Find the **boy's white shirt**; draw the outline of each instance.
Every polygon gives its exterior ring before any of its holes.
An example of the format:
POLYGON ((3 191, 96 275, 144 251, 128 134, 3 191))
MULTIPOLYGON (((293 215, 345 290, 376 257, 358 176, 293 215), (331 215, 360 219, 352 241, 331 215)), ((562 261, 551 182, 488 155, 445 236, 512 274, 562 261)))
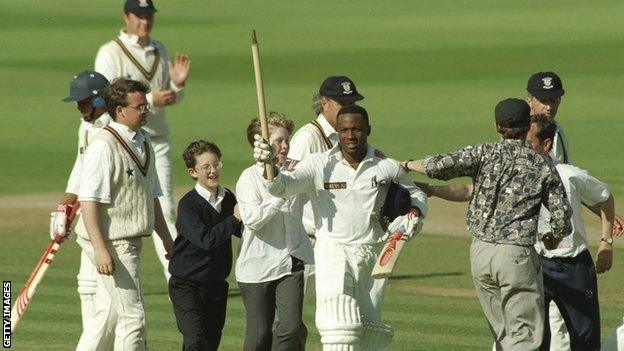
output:
POLYGON ((292 255, 307 264, 312 264, 314 260, 312 247, 301 222, 302 210, 301 196, 293 196, 287 199, 278 198, 270 195, 263 181, 263 166, 253 165, 243 171, 236 185, 237 198, 244 227, 238 251, 238 258, 236 264, 236 281, 247 283, 256 283, 272 281, 292 273, 292 255))

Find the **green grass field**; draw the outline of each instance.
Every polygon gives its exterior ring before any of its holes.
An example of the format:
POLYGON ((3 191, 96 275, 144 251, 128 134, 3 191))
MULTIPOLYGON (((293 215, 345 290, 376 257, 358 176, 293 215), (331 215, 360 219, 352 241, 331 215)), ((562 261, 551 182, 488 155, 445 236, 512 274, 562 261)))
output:
MULTIPOLYGON (((362 103, 370 113, 373 130, 370 143, 395 158, 405 159, 453 149, 471 143, 496 140, 493 124, 493 106, 504 97, 524 97, 526 80, 533 71, 554 70, 562 76, 566 90, 558 117, 570 140, 575 163, 610 184, 617 202, 624 194, 623 160, 624 110, 619 99, 624 88, 624 31, 620 23, 624 4, 619 1, 426 1, 242 1, 156 0, 157 14, 153 36, 167 44, 170 53, 185 52, 194 60, 185 100, 168 110, 174 145, 175 183, 179 193, 190 186, 180 155, 190 141, 201 138, 217 141, 224 153, 223 183, 232 187, 241 170, 251 162, 250 150, 244 139, 244 128, 257 111, 250 47, 251 29, 257 29, 260 43, 268 109, 286 113, 299 125, 313 118, 310 107, 312 94, 327 75, 349 75, 366 98, 362 103)), ((47 214, 60 198, 74 160, 78 117, 74 104, 61 103, 73 74, 92 67, 97 47, 115 36, 121 27, 121 1, 53 0, 9 0, 0 2, 2 41, 0 52, 0 230, 3 280, 13 280, 13 291, 16 296, 46 244, 47 214)), ((467 256, 469 239, 463 226, 462 207, 435 202, 424 235, 410 245, 396 277, 391 280, 384 315, 387 323, 396 327, 395 350, 487 350, 491 339, 471 283, 467 256)), ((78 256, 78 247, 73 242, 64 246, 12 340, 15 350, 72 350, 80 334, 79 300, 75 291, 78 256)), ((178 350, 180 341, 159 266, 150 244, 145 247, 143 274, 147 301, 149 344, 153 350, 178 350)), ((621 286, 623 249, 618 245, 613 270, 599 279, 604 337, 621 320, 624 308, 621 286)), ((245 324, 244 308, 233 283, 222 350, 240 350, 245 324)), ((305 311, 310 333, 309 350, 321 350, 313 323, 313 304, 309 300, 305 311)))

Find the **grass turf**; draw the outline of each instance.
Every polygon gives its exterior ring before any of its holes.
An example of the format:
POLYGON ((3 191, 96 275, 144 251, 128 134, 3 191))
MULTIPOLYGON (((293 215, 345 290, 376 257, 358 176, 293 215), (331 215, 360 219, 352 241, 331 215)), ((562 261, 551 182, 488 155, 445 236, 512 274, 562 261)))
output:
MULTIPOLYGON (((175 185, 188 184, 180 154, 189 141, 203 137, 216 141, 224 152, 224 184, 234 184, 239 173, 251 160, 243 132, 248 121, 257 111, 249 45, 252 28, 259 32, 268 109, 287 113, 299 125, 313 118, 309 106, 312 93, 327 75, 345 74, 353 78, 365 99, 362 103, 369 111, 373 128, 371 143, 395 158, 412 158, 477 142, 497 139, 492 126, 493 105, 503 97, 524 97, 526 78, 537 70, 554 70, 561 74, 567 91, 557 119, 565 126, 575 162, 609 184, 618 199, 624 192, 622 173, 623 106, 616 102, 624 85, 621 59, 624 49, 620 17, 624 4, 613 0, 598 3, 578 0, 565 2, 458 1, 326 1, 304 2, 160 0, 153 36, 167 44, 170 54, 183 51, 191 56, 193 65, 185 101, 167 111, 173 132, 175 185)), ((59 102, 66 95, 72 75, 92 66, 97 47, 112 38, 121 26, 121 3, 68 0, 48 1, 14 0, 1 3, 3 42, 0 57, 0 109, 0 195, 59 193, 59 199, 74 158, 78 118, 74 105, 59 102)), ((467 258, 468 238, 425 235, 410 245, 401 261, 398 274, 391 282, 384 311, 386 322, 396 327, 395 350, 474 350, 486 348, 490 341, 487 328, 472 288, 467 258)), ((14 337, 14 350, 72 350, 80 333, 79 302, 75 289, 78 253, 75 243, 64 246, 14 337)), ((4 205, 0 230, 3 280, 11 280, 16 294, 45 246, 45 210, 23 210, 27 215, 12 215, 4 205)), ((180 341, 159 267, 149 242, 145 247, 144 274, 150 341, 153 350, 179 349, 180 341)), ((622 268, 617 262, 623 250, 617 250, 614 270, 600 279, 604 334, 616 325, 624 313, 624 302, 618 291, 622 268)), ((224 350, 240 350, 244 329, 244 311, 234 283, 222 345, 224 350)), ((312 300, 305 308, 310 335, 310 350, 320 350, 313 322, 312 300)))

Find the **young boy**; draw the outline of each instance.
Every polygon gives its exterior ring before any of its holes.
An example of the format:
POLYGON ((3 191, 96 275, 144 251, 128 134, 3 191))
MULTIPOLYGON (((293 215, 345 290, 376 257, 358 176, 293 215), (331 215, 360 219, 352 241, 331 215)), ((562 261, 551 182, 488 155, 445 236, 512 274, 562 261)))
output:
MULTIPOLYGON (((254 164, 243 171, 236 185, 237 196, 240 203, 242 221, 245 225, 240 243, 239 254, 236 264, 236 279, 240 287, 247 314, 246 332, 243 351, 270 351, 273 338, 277 345, 273 345, 273 350, 286 350, 291 351, 302 350, 305 345, 300 345, 300 337, 305 328, 302 321, 302 315, 304 280, 304 264, 313 264, 313 251, 301 220, 303 204, 300 196, 294 196, 284 199, 272 196, 265 187, 262 174, 265 166, 254 164), (279 321, 275 330, 276 337, 274 339, 272 329, 277 308, 279 321)), ((269 131, 269 140, 276 150, 276 164, 284 170, 289 166, 286 159, 289 149, 289 136, 293 129, 293 123, 277 112, 271 112, 268 117, 269 131)), ((247 139, 253 148, 254 135, 261 133, 259 119, 253 119, 247 129, 247 139)))
POLYGON ((182 154, 190 176, 197 181, 194 189, 188 192, 179 202, 176 226, 178 232, 169 266, 171 277, 169 281, 169 293, 179 329, 183 336, 183 350, 217 350, 219 345, 226 312, 228 285, 226 279, 230 273, 232 264, 231 235, 240 236, 241 224, 237 202, 231 191, 219 185, 220 170, 222 166, 220 149, 213 143, 201 140, 191 143, 182 154))

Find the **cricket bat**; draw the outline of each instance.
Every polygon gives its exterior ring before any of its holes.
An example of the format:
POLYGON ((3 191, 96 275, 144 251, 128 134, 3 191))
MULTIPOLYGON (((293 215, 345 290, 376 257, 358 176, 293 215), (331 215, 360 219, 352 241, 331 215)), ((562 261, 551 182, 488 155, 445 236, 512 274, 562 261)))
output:
MULTIPOLYGON (((36 289, 42 280, 55 257, 63 240, 63 236, 57 235, 51 241, 44 251, 42 255, 17 298, 11 311, 10 328, 11 332, 13 332, 30 303, 35 293, 36 289)), ((64 208, 68 216, 67 225, 70 226, 76 216, 80 203, 77 202, 74 206, 68 205, 64 208)))
POLYGON ((401 226, 390 238, 390 239, 381 252, 371 274, 373 278, 378 279, 386 278, 391 276, 393 272, 401 252, 405 244, 409 240, 409 236, 405 232, 405 226, 401 226))

